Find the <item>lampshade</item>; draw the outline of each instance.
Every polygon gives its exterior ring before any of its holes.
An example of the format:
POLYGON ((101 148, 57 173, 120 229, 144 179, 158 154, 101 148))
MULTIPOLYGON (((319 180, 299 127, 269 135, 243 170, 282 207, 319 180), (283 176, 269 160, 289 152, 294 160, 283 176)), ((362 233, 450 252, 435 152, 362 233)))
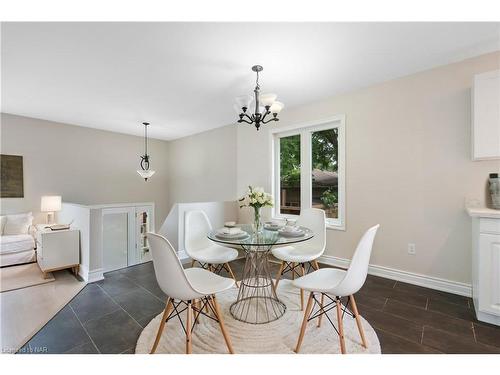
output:
POLYGON ((137 173, 143 178, 147 180, 149 178, 154 175, 155 171, 153 170, 137 170, 137 173))
POLYGON ((49 212, 60 211, 61 209, 61 196, 42 196, 41 201, 41 211, 44 212, 49 212))
POLYGON ((239 108, 244 108, 242 107, 250 108, 250 104, 252 100, 252 96, 248 95, 244 95, 236 97, 236 102, 239 108))
POLYGON ((259 98, 260 102, 263 106, 270 106, 276 101, 277 95, 272 93, 267 93, 265 94, 261 94, 259 98))
POLYGON ((274 114, 275 113, 281 113, 279 112, 283 109, 284 105, 283 103, 276 101, 271 105, 270 112, 274 114))

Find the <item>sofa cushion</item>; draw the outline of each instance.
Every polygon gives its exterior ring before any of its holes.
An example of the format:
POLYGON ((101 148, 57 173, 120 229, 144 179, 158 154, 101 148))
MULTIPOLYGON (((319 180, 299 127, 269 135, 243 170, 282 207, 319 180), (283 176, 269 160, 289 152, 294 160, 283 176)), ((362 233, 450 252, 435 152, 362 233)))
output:
POLYGON ((27 234, 21 234, 19 235, 8 235, 0 236, 0 254, 16 253, 29 250, 33 250, 35 246, 35 242, 32 236, 27 234))
POLYGON ((33 221, 33 217, 31 212, 28 213, 12 215, 6 215, 6 222, 3 231, 3 235, 12 235, 25 234, 29 234, 29 229, 33 221))

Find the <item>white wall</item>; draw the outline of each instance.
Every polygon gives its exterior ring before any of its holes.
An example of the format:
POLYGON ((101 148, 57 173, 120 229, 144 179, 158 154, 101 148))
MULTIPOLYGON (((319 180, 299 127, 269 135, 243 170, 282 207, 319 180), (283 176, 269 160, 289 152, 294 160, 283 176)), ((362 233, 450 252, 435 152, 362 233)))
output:
POLYGON ((350 259, 362 232, 373 224, 381 223, 371 262, 378 265, 459 282, 471 283, 471 222, 464 210, 464 198, 485 200, 487 175, 500 169, 500 161, 472 162, 470 150, 470 91, 474 74, 499 69, 500 53, 493 53, 395 80, 312 104, 284 110, 277 125, 266 125, 258 132, 252 127, 244 126, 238 127, 237 156, 238 160, 237 191, 243 191, 248 184, 262 185, 269 191, 271 187, 271 168, 268 129, 277 126, 281 127, 340 114, 346 114, 346 231, 327 230, 327 255, 350 259), (416 256, 406 254, 409 242, 416 244, 416 256))
POLYGON ((237 168, 236 155, 236 136, 237 126, 230 125, 169 142, 168 152, 169 184, 169 198, 170 206, 179 203, 223 201, 228 201, 237 199, 236 182, 236 172, 237 168))
MULTIPOLYGON (((155 222, 158 229, 168 214, 168 185, 169 181, 168 168, 168 141, 150 140, 148 151, 151 155, 151 166, 157 173, 145 183, 137 173, 141 155, 144 151, 143 138, 47 121, 1 113, 1 154, 23 155, 24 169, 24 198, 4 198, 0 200, 1 213, 11 213, 29 211, 36 213, 40 210, 40 199, 42 195, 62 195, 63 201, 79 203, 84 205, 151 201, 155 203, 155 222)), ((44 216, 37 214, 37 220, 44 220, 44 216)))

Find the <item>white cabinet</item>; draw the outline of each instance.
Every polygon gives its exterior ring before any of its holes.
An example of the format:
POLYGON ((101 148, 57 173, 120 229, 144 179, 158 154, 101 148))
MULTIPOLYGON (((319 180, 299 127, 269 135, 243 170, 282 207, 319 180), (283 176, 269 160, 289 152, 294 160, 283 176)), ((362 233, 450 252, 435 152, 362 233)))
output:
POLYGON ((80 262, 79 251, 80 253, 79 231, 75 229, 55 231, 38 226, 36 235, 37 249, 37 262, 44 275, 49 272, 67 268, 71 268, 75 274, 78 273, 78 267, 80 262))
POLYGON ((129 206, 121 205, 118 207, 102 208, 102 239, 103 271, 107 272, 122 268, 136 264, 146 262, 151 260, 151 255, 149 249, 149 245, 145 235, 151 228, 154 228, 154 205, 129 206))
POLYGON ((468 212, 472 219, 473 228, 472 233, 473 237, 472 248, 472 278, 473 300, 477 318, 479 320, 493 324, 500 325, 500 211, 489 209, 468 209, 468 212))
POLYGON ((500 70, 496 70, 474 76, 474 83, 472 93, 472 156, 474 160, 500 159, 500 70))

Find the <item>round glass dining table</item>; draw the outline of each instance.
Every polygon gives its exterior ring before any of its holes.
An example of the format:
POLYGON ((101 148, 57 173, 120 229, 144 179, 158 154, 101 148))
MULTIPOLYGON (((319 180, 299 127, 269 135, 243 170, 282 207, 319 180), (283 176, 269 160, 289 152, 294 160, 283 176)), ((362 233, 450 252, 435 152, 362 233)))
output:
POLYGON ((286 312, 286 305, 278 299, 270 271, 269 256, 273 247, 279 247, 309 240, 315 235, 309 228, 300 227, 305 234, 298 236, 286 236, 275 230, 263 229, 260 233, 255 233, 252 225, 238 225, 248 235, 239 239, 234 239, 221 236, 216 229, 208 233, 208 239, 221 244, 240 247, 245 251, 246 259, 237 299, 230 307, 230 313, 236 320, 254 324, 264 324, 278 319, 286 312))

